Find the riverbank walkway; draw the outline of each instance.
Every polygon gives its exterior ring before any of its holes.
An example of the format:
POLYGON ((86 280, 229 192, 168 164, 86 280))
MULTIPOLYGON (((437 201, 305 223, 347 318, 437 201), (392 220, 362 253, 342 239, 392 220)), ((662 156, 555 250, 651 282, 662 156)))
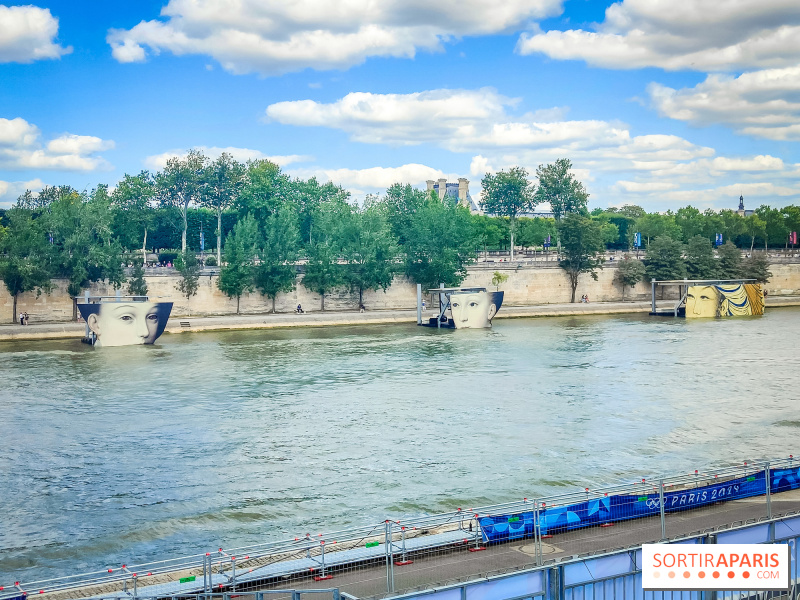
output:
MULTIPOLYGON (((482 545, 479 552, 469 551, 477 546, 472 532, 454 526, 428 531, 407 545, 408 556, 395 552, 391 575, 387 574, 385 543, 376 541, 367 553, 363 547, 326 552, 328 569, 321 574, 318 559, 306 558, 303 552, 261 558, 239 557, 236 563, 236 587, 232 588, 229 581, 230 570, 210 576, 215 589, 246 595, 255 591, 275 589, 317 589, 321 587, 334 587, 357 598, 382 598, 413 590, 426 589, 532 568, 536 565, 536 544, 532 538, 482 545), (391 591, 387 590, 387 575, 391 580, 391 591)), ((592 527, 545 536, 541 544, 542 564, 546 566, 632 548, 662 540, 661 522, 657 516, 616 523, 609 527, 592 527)), ((761 495, 667 514, 665 532, 669 540, 729 533, 725 543, 735 543, 735 528, 762 524, 767 527, 765 496, 761 495)), ((203 569, 196 568, 148 576, 139 574, 138 598, 173 597, 196 593, 202 589, 203 569)), ((124 586, 122 581, 80 586, 37 594, 43 600, 74 600, 86 598, 133 598, 132 578, 124 586)), ((800 490, 772 494, 770 512, 774 520, 787 515, 793 525, 798 520, 790 516, 800 514, 800 490)))
MULTIPOLYGON (((205 316, 171 316, 165 332, 171 334, 208 331, 356 325, 398 323, 416 323, 416 309, 405 310, 368 310, 363 313, 356 311, 319 311, 302 314, 290 313, 205 316)), ((649 313, 651 309, 650 301, 631 301, 625 302, 571 303, 524 306, 503 306, 496 319, 514 318, 639 313, 649 313)), ((81 322, 37 323, 33 320, 27 327, 16 324, 0 324, 0 341, 62 339, 79 339, 85 334, 85 325, 81 322)), ((767 300, 767 307, 800 306, 800 296, 770 296, 767 300)), ((436 316, 429 309, 426 316, 436 316)))

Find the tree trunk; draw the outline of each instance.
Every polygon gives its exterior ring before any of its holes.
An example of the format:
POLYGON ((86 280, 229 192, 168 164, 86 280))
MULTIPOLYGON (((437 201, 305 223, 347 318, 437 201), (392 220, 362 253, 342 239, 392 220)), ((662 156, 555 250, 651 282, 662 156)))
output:
POLYGON ((578 273, 569 273, 571 289, 571 303, 575 303, 575 298, 578 281, 578 273))
POLYGON ((513 226, 510 232, 511 245, 510 246, 510 259, 513 263, 514 259, 514 235, 513 226))
POLYGON ((142 248, 143 262, 143 267, 146 266, 146 246, 148 231, 146 226, 144 229, 143 244, 142 248))
POLYGON ((359 310, 363 304, 363 288, 359 288, 359 310))
POLYGON ((73 297, 73 321, 77 321, 78 320, 77 301, 77 297, 73 297))
POLYGON ((16 323, 18 319, 17 306, 18 293, 15 293, 13 296, 12 323, 16 323))
POLYGON ((750 252, 752 255, 754 244, 754 242, 755 236, 752 236, 751 241, 751 245, 750 252))
MULTIPOLYGON (((218 214, 218 219, 217 242, 217 264, 221 266, 221 238, 222 234, 221 223, 221 210, 218 214)), ((274 306, 273 311, 274 313, 274 306)))
POLYGON ((325 292, 321 293, 321 309, 324 313, 325 310, 324 303, 325 294, 323 293, 325 292))
POLYGON ((622 300, 624 303, 625 293, 625 287, 626 287, 624 283, 623 282, 622 289, 622 300))
POLYGON ((272 313, 275 314, 276 312, 276 296, 273 296, 272 299, 272 313))
POLYGON ((240 297, 241 296, 237 295, 237 309, 236 314, 238 315, 240 312, 240 297))
POLYGON ((182 244, 181 250, 185 253, 186 249, 188 221, 187 222, 188 202, 184 206, 182 213, 183 219, 182 244))

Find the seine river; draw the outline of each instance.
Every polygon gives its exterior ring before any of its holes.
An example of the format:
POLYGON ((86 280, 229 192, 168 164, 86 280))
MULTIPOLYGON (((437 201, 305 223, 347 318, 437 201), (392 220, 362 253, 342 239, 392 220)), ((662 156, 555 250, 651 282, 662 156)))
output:
POLYGON ((96 349, 70 341, 0 343, 0 584, 271 540, 411 514, 432 513, 698 468, 799 454, 800 412, 798 408, 800 309, 785 308, 751 319, 703 321, 635 316, 498 320, 491 331, 436 331, 405 325, 165 335, 158 346, 96 349))

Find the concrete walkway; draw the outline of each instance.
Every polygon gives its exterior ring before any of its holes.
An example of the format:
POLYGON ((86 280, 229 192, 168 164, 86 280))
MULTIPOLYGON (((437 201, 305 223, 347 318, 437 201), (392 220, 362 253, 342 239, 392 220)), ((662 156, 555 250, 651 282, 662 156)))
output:
MULTIPOLYGON (((408 310, 378 310, 361 313, 355 311, 264 314, 207 316, 202 317, 174 316, 170 318, 166 332, 171 334, 220 330, 257 329, 399 323, 416 323, 416 309, 408 310)), ((554 316, 620 314, 631 313, 648 313, 651 307, 650 302, 613 302, 550 304, 531 306, 503 306, 496 318, 543 317, 554 316)), ((55 339, 79 339, 85 334, 85 324, 76 322, 32 323, 27 326, 0 324, 0 341, 55 339)), ((772 296, 767 299, 767 306, 771 308, 783 306, 800 306, 800 296, 772 296)), ((662 309, 669 301, 659 302, 662 309)), ((425 315, 430 317, 435 315, 430 310, 425 315)))

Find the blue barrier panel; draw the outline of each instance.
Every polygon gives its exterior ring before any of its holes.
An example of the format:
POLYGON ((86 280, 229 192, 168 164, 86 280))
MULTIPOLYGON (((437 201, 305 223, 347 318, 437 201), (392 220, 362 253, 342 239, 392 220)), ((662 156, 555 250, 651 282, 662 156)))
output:
POLYGON ((717 544, 739 544, 762 543, 769 541, 769 524, 762 524, 736 530, 725 532, 719 532, 717 535, 717 544))
POLYGON ((788 469, 771 469, 771 493, 777 493, 800 488, 800 468, 792 468, 788 469))
POLYGON ((780 539, 791 538, 800 536, 800 517, 796 517, 794 518, 784 519, 775 523, 775 539, 780 539))
POLYGON ((543 594, 545 592, 544 575, 543 571, 536 571, 515 576, 500 578, 466 587, 466 600, 493 600, 502 599, 525 598, 543 594))
MULTIPOLYGON (((541 531, 543 535, 613 522, 658 515, 660 511, 660 499, 657 493, 638 495, 615 495, 557 507, 544 507, 539 513, 541 531)), ((766 473, 761 471, 727 481, 674 492, 664 492, 664 512, 675 512, 726 501, 762 495, 766 493, 766 473)), ((488 542, 503 541, 533 535, 534 525, 534 516, 532 512, 487 516, 479 519, 484 540, 488 542)), ((800 488, 800 468, 771 470, 770 491, 774 493, 800 488)))

